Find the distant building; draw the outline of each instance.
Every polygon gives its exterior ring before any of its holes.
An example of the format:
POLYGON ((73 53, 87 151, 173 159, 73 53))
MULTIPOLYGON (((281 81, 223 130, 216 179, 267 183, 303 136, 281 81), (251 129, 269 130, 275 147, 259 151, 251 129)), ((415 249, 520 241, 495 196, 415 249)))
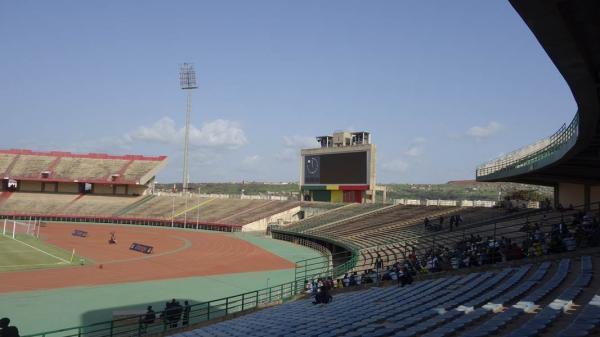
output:
POLYGON ((376 190, 380 190, 376 187, 376 145, 371 144, 370 133, 366 132, 337 132, 330 136, 320 136, 315 138, 320 147, 301 150, 301 159, 300 188, 303 201, 348 202, 374 202, 376 190))

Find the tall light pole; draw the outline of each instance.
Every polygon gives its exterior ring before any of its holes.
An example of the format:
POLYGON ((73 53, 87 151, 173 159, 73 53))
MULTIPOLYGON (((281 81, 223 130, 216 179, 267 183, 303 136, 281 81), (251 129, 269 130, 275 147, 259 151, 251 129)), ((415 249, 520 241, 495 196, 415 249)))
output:
POLYGON ((183 192, 187 193, 189 178, 189 132, 191 109, 191 90, 197 88, 196 77, 195 71, 193 65, 188 63, 182 63, 180 70, 180 88, 187 91, 187 104, 185 126, 184 152, 183 177, 183 192))

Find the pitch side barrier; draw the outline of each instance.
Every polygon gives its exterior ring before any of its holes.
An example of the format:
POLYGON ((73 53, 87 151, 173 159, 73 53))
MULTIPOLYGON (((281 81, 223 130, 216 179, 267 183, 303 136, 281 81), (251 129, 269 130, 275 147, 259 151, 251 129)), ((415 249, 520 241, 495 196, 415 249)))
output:
POLYGON ((125 217, 117 216, 98 216, 92 215, 86 216, 82 215, 62 214, 51 214, 53 215, 44 214, 0 212, 0 219, 27 220, 33 218, 43 221, 68 222, 93 223, 124 224, 169 227, 186 228, 208 230, 228 232, 238 232, 242 231, 242 225, 201 222, 165 219, 157 218, 125 217))
MULTIPOLYGON (((527 218, 522 221, 512 221, 508 225, 496 224, 490 229, 467 228, 451 232, 440 232, 414 237, 423 239, 421 245, 404 242, 393 243, 334 254, 329 257, 322 257, 303 260, 296 262, 295 277, 292 281, 266 288, 210 301, 190 305, 189 325, 191 326, 227 316, 262 307, 270 303, 281 303, 305 292, 305 281, 325 277, 338 278, 348 272, 361 272, 374 269, 374 260, 366 259, 366 255, 379 253, 384 262, 384 268, 396 262, 412 264, 407 255, 413 252, 419 262, 426 260, 431 251, 459 241, 472 234, 478 234, 484 238, 491 237, 492 242, 501 237, 516 234, 510 238, 516 243, 522 243, 518 240, 527 238, 528 234, 521 231, 522 226, 527 223, 527 218), (328 261, 329 258, 336 259, 346 259, 345 262, 333 267, 328 261), (445 234, 442 240, 441 234, 445 234)), ((144 315, 133 315, 129 317, 69 328, 26 335, 22 337, 126 337, 163 334, 177 331, 177 328, 169 328, 169 322, 161 317, 169 317, 163 312, 157 312, 157 320, 149 325, 144 324, 144 315)), ((544 232, 555 223, 572 214, 566 213, 552 217, 547 217, 544 232)), ((427 274, 431 272, 413 265, 417 273, 427 274)), ((600 204, 593 208, 600 212, 600 204)), ((501 261, 491 260, 490 265, 501 261)), ((584 208, 577 207, 572 211, 577 211, 584 208)))
MULTIPOLYGON (((292 281, 283 284, 228 297, 195 304, 189 306, 189 326, 193 326, 201 323, 265 306, 271 303, 282 303, 305 291, 303 282, 292 281)), ((134 315, 129 317, 80 326, 26 335, 22 337, 125 337, 164 334, 171 330, 176 330, 176 328, 170 328, 167 318, 169 314, 162 311, 157 311, 155 323, 144 324, 144 315, 134 315)))

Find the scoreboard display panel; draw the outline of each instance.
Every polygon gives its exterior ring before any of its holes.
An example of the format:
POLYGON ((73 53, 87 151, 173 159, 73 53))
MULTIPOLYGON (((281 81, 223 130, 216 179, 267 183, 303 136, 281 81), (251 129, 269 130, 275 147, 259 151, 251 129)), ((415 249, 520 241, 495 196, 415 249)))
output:
POLYGON ((368 162, 368 158, 367 151, 352 152, 317 155, 306 155, 304 158, 304 184, 368 184, 368 172, 367 168, 368 162))

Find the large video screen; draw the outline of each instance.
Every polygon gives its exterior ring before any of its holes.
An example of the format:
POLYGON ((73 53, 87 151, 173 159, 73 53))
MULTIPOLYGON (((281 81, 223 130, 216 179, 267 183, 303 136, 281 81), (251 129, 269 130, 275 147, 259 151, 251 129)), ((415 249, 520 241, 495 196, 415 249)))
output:
POLYGON ((357 152, 309 156, 311 155, 304 156, 304 184, 367 184, 367 151, 363 152, 357 152))

